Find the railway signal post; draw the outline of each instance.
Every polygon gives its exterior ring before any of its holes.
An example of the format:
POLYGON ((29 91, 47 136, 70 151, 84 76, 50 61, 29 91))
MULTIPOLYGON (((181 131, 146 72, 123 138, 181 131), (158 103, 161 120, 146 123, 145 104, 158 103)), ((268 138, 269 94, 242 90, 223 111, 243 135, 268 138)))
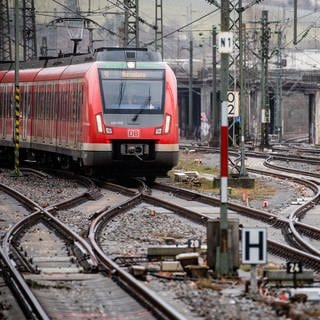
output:
POLYGON ((232 50, 232 36, 229 31, 229 6, 230 8, 229 0, 221 1, 221 33, 219 39, 219 49, 221 56, 221 121, 220 144, 220 222, 219 243, 217 247, 216 271, 217 275, 232 275, 231 251, 231 238, 229 230, 227 214, 228 190, 228 122, 227 97, 229 78, 229 55, 232 50))

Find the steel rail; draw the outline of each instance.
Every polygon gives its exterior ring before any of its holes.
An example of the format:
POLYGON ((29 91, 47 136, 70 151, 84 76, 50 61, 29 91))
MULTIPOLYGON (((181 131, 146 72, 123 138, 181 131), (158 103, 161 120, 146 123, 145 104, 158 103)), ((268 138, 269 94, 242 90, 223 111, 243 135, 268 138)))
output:
MULTIPOLYGON (((240 214, 264 221, 274 227, 278 228, 286 226, 286 225, 291 229, 296 240, 308 250, 316 255, 320 255, 320 252, 302 238, 296 228, 300 231, 306 234, 317 234, 320 238, 320 229, 313 226, 311 226, 295 221, 295 219, 299 213, 301 214, 306 211, 317 202, 320 196, 319 191, 313 198, 293 212, 293 215, 288 218, 284 218, 280 217, 275 214, 251 208, 239 204, 228 202, 228 208, 240 214)), ((179 189, 171 186, 155 183, 153 187, 167 192, 171 192, 178 196, 206 204, 219 206, 220 202, 220 198, 208 196, 184 189, 179 189)), ((194 218, 194 213, 190 210, 177 206, 177 209, 189 218, 194 218)), ((318 190, 318 186, 309 181, 305 181, 307 186, 312 187, 313 192, 318 190)), ((162 200, 156 199, 151 200, 152 196, 150 199, 154 204, 161 205, 162 200)), ((301 183, 301 179, 295 178, 293 180, 301 183)), ((163 205, 168 208, 172 205, 168 203, 163 205)), ((145 195, 145 199, 149 196, 145 195)), ((203 219, 203 215, 201 215, 201 219, 203 219)))
POLYGON ((22 276, 16 269, 11 260, 10 244, 18 233, 24 228, 26 224, 33 224, 35 220, 39 219, 39 220, 43 219, 50 223, 54 223, 61 233, 74 243, 84 257, 91 269, 97 269, 98 263, 90 245, 85 240, 68 228, 48 211, 36 203, 19 192, 5 185, 0 183, 0 189, 14 198, 24 205, 29 211, 34 211, 32 213, 18 222, 9 229, 2 241, 0 248, 0 256, 4 262, 4 267, 9 285, 14 287, 22 296, 23 300, 19 299, 24 309, 27 313, 32 315, 32 318, 45 319, 50 319, 37 299, 34 295, 22 276))
POLYGON ((4 273, 5 279, 9 282, 9 286, 15 291, 19 291, 19 297, 24 299, 23 300, 19 299, 18 302, 31 319, 36 319, 49 320, 50 318, 44 310, 39 302, 21 275, 15 268, 12 264, 11 260, 6 252, 5 253, 3 249, 0 245, 0 257, 3 262, 2 267, 2 272, 4 273))
POLYGON ((114 278, 114 280, 118 281, 134 296, 139 300, 161 319, 174 320, 185 320, 185 317, 178 312, 171 306, 163 300, 154 292, 143 285, 131 275, 120 267, 117 263, 108 258, 99 245, 98 237, 99 231, 107 221, 120 212, 127 210, 141 203, 144 196, 137 194, 137 195, 117 206, 100 213, 99 215, 95 217, 90 226, 89 235, 89 239, 92 246, 101 263, 107 268, 114 278))

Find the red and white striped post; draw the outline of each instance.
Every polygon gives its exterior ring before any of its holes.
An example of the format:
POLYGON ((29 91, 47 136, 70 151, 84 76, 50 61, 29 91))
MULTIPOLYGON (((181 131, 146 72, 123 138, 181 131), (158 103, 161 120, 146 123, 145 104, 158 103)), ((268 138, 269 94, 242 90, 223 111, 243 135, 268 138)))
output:
POLYGON ((222 103, 221 112, 221 131, 220 138, 221 136, 220 147, 220 167, 221 187, 220 191, 221 195, 221 203, 227 204, 228 200, 228 118, 227 101, 223 101, 222 103))
MULTIPOLYGON (((216 269, 216 273, 221 276, 224 275, 231 275, 232 271, 231 261, 230 256, 231 258, 231 236, 229 233, 227 213, 228 191, 228 111, 227 94, 229 83, 229 53, 231 48, 227 48, 230 50, 222 50, 222 45, 227 43, 233 42, 225 39, 223 44, 221 40, 221 46, 219 50, 221 54, 220 69, 221 75, 220 79, 221 87, 220 93, 221 105, 221 121, 220 144, 220 224, 219 245, 217 249, 216 269)), ((230 0, 221 1, 221 35, 229 32, 229 18, 230 0)))
POLYGON ((216 272, 220 275, 230 275, 230 242, 228 223, 227 211, 228 195, 228 118, 227 101, 222 101, 221 106, 221 121, 220 144, 220 231, 219 250, 217 262, 218 264, 216 272))

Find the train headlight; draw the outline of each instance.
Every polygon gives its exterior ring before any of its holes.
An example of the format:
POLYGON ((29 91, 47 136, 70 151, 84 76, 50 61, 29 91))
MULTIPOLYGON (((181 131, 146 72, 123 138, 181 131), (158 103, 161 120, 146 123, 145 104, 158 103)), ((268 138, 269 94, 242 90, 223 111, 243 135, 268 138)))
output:
POLYGON ((156 128, 155 131, 156 136, 157 135, 161 135, 162 133, 162 128, 156 128))
POLYGON ((171 120, 171 116, 167 114, 165 120, 165 125, 164 132, 165 134, 169 133, 170 129, 171 120))
POLYGON ((103 123, 101 114, 97 114, 96 117, 96 121, 97 129, 99 133, 103 133, 103 123))
POLYGON ((136 65, 135 61, 128 61, 127 64, 128 69, 133 69, 137 66, 136 65))

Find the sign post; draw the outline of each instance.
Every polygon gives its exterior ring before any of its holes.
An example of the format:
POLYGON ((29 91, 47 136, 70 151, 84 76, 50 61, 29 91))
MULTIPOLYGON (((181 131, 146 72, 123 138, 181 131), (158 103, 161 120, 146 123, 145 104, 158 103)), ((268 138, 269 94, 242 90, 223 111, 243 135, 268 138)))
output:
POLYGON ((239 117, 239 92, 237 91, 228 91, 227 93, 227 97, 228 107, 227 105, 228 113, 228 117, 230 117, 234 118, 239 117))
POLYGON ((303 271, 302 263, 300 262, 287 262, 286 269, 288 274, 293 274, 293 280, 294 288, 298 287, 297 286, 297 281, 296 276, 297 278, 297 273, 302 273, 303 271))
POLYGON ((218 49, 219 53, 227 53, 229 54, 233 52, 233 33, 228 31, 226 32, 220 32, 218 36, 218 49))
POLYGON ((242 228, 242 263, 251 265, 251 275, 250 280, 251 290, 254 295, 257 291, 256 264, 265 264, 267 261, 267 243, 266 228, 242 228))

